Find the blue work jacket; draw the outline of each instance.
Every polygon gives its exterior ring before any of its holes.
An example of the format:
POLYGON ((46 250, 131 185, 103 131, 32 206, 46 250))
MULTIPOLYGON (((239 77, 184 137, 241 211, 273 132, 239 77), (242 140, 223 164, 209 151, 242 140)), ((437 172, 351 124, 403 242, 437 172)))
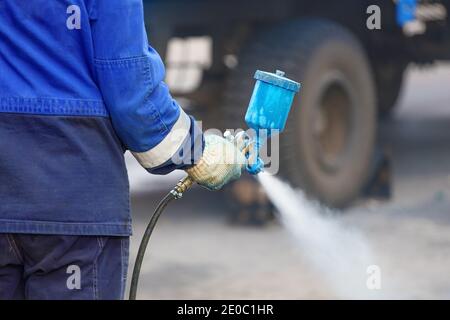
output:
POLYGON ((164 81, 165 71, 160 56, 148 44, 141 0, 0 0, 0 233, 68 234, 73 235, 130 235, 131 227, 128 178, 124 161, 124 152, 129 149, 144 167, 153 173, 164 174, 176 169, 186 168, 202 154, 203 138, 193 119, 185 113, 171 96, 164 81))

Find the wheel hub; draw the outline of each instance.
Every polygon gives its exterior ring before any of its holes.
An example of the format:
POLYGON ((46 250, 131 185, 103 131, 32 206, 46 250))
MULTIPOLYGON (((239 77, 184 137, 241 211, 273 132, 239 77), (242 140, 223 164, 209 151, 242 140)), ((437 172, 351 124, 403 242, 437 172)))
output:
POLYGON ((336 171, 344 164, 345 158, 351 142, 351 133, 352 121, 351 117, 354 106, 351 90, 343 75, 335 73, 327 76, 321 88, 318 99, 317 107, 312 125, 312 131, 315 143, 315 156, 323 168, 328 171, 336 171))

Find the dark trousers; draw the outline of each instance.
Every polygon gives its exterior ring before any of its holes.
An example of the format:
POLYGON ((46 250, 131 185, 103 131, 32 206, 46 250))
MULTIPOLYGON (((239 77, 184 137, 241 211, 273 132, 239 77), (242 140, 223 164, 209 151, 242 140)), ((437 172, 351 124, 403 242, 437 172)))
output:
POLYGON ((80 299, 92 300, 103 299, 123 299, 125 290, 129 251, 129 237, 81 236, 39 235, 17 234, 0 234, 0 299, 49 299, 53 300, 80 299))

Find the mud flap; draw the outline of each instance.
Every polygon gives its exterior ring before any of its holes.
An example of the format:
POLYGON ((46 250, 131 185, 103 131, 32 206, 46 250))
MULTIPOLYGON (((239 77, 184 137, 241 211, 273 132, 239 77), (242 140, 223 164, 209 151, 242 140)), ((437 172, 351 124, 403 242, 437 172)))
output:
POLYGON ((370 177, 365 187, 363 188, 362 197, 368 199, 384 200, 385 201, 390 200, 392 196, 392 190, 391 186, 392 184, 391 155, 387 149, 377 146, 374 152, 374 157, 372 162, 371 173, 370 177))

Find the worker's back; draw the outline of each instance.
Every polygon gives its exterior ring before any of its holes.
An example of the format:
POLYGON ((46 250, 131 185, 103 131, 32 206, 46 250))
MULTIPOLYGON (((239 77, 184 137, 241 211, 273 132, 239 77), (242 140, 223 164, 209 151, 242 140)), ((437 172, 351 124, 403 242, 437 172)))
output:
POLYGON ((95 78, 92 24, 95 19, 96 9, 89 1, 75 0, 41 0, 25 1, 7 0, 0 3, 0 232, 40 233, 53 234, 126 234, 130 233, 128 182, 123 157, 124 149, 114 130, 95 78))
POLYGON ((206 139, 193 118, 186 114, 172 97, 164 81, 165 71, 160 55, 147 43, 142 0, 36 0, 30 1, 0 0, 0 275, 0 299, 121 299, 125 292, 131 222, 129 206, 129 186, 123 154, 128 149, 146 170, 155 174, 166 174, 176 169, 187 170, 192 180, 212 190, 216 190, 228 182, 239 177, 245 161, 244 152, 229 140, 214 135, 206 139), (243 160, 229 163, 229 159, 243 160))

